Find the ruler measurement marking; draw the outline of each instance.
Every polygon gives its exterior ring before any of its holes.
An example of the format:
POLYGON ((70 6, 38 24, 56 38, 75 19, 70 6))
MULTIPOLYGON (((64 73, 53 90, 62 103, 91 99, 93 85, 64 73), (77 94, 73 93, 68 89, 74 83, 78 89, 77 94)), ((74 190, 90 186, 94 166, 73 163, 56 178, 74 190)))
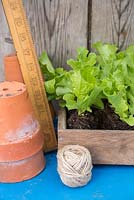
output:
MULTIPOLYGON (((53 131, 51 126, 50 123, 52 120, 48 114, 47 116, 47 113, 51 112, 48 110, 48 106, 46 105, 45 96, 47 95, 43 96, 45 95, 42 96, 43 98, 46 109, 46 113, 45 111, 44 109, 44 114, 45 112, 47 117, 49 117, 48 123, 49 125, 50 130, 53 131)), ((38 73, 38 77, 39 77, 41 81, 43 81, 41 76, 40 75, 39 71, 36 67, 36 72, 38 73)), ((49 135, 49 139, 53 139, 51 134, 51 138, 50 135, 46 132, 44 130, 45 135, 49 135)), ((44 93, 44 88, 40 87, 42 94, 44 93)), ((35 60, 34 54, 33 57, 33 58, 36 65, 37 65, 36 58, 35 60)), ((29 37, 28 36, 29 42, 32 46, 34 44, 31 44, 31 41, 29 37)), ((48 140, 48 136, 46 139, 48 143, 49 141, 51 144, 51 140, 48 140)), ((26 31, 29 32, 29 30, 26 31)), ((25 24, 25 19, 24 22, 25 24)), ((32 53, 33 54, 33 50, 32 53)), ((40 118, 40 115, 39 116, 40 118)), ((43 123, 44 125, 44 122, 43 123)))
MULTIPOLYGON (((22 42, 19 37, 18 38, 20 42, 21 49, 23 50, 23 54, 25 55, 30 55, 26 53, 24 54, 24 51, 27 50, 23 48, 22 43, 22 42)), ((32 93, 34 96, 35 98, 33 87, 33 86, 30 82, 31 90, 32 88, 32 93)), ((16 24, 15 22, 14 26, 15 24, 16 31, 18 35, 19 35, 19 34, 18 30, 16 26, 18 26, 18 23, 16 24)), ((27 65, 28 63, 26 61, 26 56, 24 56, 24 60, 27 65)), ((23 25, 22 22, 21 25, 25 26, 24 25, 24 21, 21 19, 21 22, 23 21, 23 25)), ((12 12, 12 16, 15 20, 16 19, 13 14, 12 12)), ((35 77, 37 82, 35 83, 38 84, 38 82, 37 77, 35 77)), ((35 104, 36 102, 37 101, 33 102, 35 104)), ((37 112, 36 109, 35 112, 37 112)), ((38 113, 35 114, 38 115, 38 113)), ((20 19, 20 18, 16 18, 19 19, 20 19)), ((36 69, 35 67, 34 70, 36 69)), ((34 107, 35 110, 35 105, 34 107)), ((20 23, 19 25, 20 27, 20 23)), ((24 34, 24 33, 23 32, 23 34, 24 34)), ((27 37, 27 39, 28 39, 28 38, 27 37)), ((32 75, 32 74, 31 73, 31 75, 32 75)), ((31 77, 31 76, 30 75, 30 77, 31 77)))
MULTIPOLYGON (((49 113, 48 109, 45 110, 47 111, 46 112, 43 110, 44 113, 46 113, 46 115, 48 111, 49 113)), ((33 56, 35 63, 36 63, 35 57, 33 56)), ((37 67, 36 69, 37 73, 38 73, 37 67)), ((46 133, 45 131, 46 135, 48 135, 47 131, 46 133)), ((49 139, 52 139, 50 137, 49 135, 49 139)), ((47 109, 47 106, 45 105, 45 106, 47 109)), ((47 140, 48 142, 48 138, 47 136, 47 140)), ((42 88, 43 87, 40 88, 41 90, 42 88)), ((50 142, 52 141, 50 140, 49 140, 50 142)), ((31 42, 30 40, 29 42, 31 42)), ((42 123, 44 123, 43 121, 42 123)), ((33 52, 32 51, 32 53, 33 53, 33 52)), ((39 76, 40 76, 40 75, 39 74, 39 76)), ((44 90, 44 87, 43 89, 44 90)), ((43 97, 44 97, 44 96, 43 95, 43 97)), ((45 101, 44 100, 44 102, 45 102, 45 101)), ((36 103, 37 103, 37 102, 36 101, 36 103)), ((36 106, 37 106, 37 105, 36 104, 36 106)), ((40 116, 39 115, 39 117, 40 117, 40 116)), ((49 121, 48 120, 48 122, 49 122, 49 121)), ((51 129, 51 126, 50 127, 51 129)), ((43 91, 43 92, 44 92, 44 91, 43 91)))
MULTIPOLYGON (((9 0, 8 3, 13 12, 11 12, 13 19, 14 27, 16 30, 20 46, 23 51, 23 62, 25 62, 25 65, 23 66, 24 70, 27 70, 27 68, 30 72, 30 74, 27 74, 26 78, 31 88, 28 88, 30 92, 30 96, 31 94, 34 98, 34 102, 33 100, 34 106, 34 108, 37 114, 40 119, 40 122, 45 129, 44 121, 43 121, 45 118, 49 127, 49 130, 53 131, 53 127, 51 125, 52 120, 50 115, 48 114, 46 114, 50 112, 45 97, 46 99, 46 94, 45 94, 43 86, 41 82, 42 80, 41 74, 38 68, 33 66, 38 66, 38 64, 34 53, 33 44, 30 37, 29 36, 30 33, 28 27, 27 28, 27 23, 23 12, 23 8, 21 4, 17 3, 17 1, 15 1, 12 3, 11 4, 9 0), (26 45, 29 48, 24 49, 25 45, 23 44, 26 42, 28 42, 26 45), (37 108, 41 111, 37 113, 36 108, 37 108), (35 88, 35 81, 36 83, 37 90, 36 91, 35 88), (36 74, 34 74, 36 71, 37 75, 38 76, 33 76, 36 74), (21 28, 23 30, 24 28, 24 33, 22 30, 21 32, 21 28), (38 93, 36 94, 35 95, 35 91, 38 93), (32 47, 31 50, 29 47, 32 47), (33 62, 31 62, 32 59, 33 62), (44 108, 45 105, 45 110, 44 108), (16 16, 17 14, 17 18, 16 16)), ((50 139, 48 141, 50 146, 52 141, 55 141, 55 138, 52 138, 52 133, 51 135, 46 131, 44 131, 45 135, 50 139)))
MULTIPOLYGON (((24 22, 21 18, 20 16, 18 19, 17 17, 17 23, 15 23, 16 27, 15 25, 16 29, 16 30, 19 36, 18 28, 17 30, 18 25, 20 28, 22 26, 24 22)), ((21 47, 23 50, 24 55, 28 55, 27 56, 29 55, 30 57, 30 51, 31 53, 33 52, 29 50, 31 49, 24 49, 22 45, 22 39, 21 41, 19 37, 18 39, 20 40, 21 47)), ((39 94, 41 98, 42 97, 41 92, 41 90, 40 92, 38 87, 38 93, 39 91, 38 96, 39 94)), ((36 100, 39 100, 37 95, 36 95, 34 91, 34 97, 36 97, 36 100)), ((34 77, 36 78, 36 87, 38 83, 39 85, 38 81, 39 82, 37 78, 38 77, 34 77)), ((25 56, 24 59, 25 57, 25 62, 27 66, 29 63, 28 64, 25 56)), ((33 90, 33 84, 31 84, 32 88, 33 90)), ((33 65, 36 63, 32 63, 33 65)), ((34 70, 37 68, 33 68, 34 70)), ((26 33, 21 33, 24 34, 26 33)), ((36 71, 37 73, 37 70, 36 71)))

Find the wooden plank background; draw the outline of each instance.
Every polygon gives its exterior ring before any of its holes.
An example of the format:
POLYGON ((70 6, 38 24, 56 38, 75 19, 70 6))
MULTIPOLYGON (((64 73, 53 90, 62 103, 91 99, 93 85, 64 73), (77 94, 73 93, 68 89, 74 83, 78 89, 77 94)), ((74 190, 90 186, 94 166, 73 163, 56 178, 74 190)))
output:
MULTIPOLYGON (((55 67, 60 66, 67 67, 66 62, 67 59, 76 55, 76 48, 80 46, 84 46, 91 50, 91 44, 99 40, 106 42, 116 43, 120 49, 126 48, 130 43, 134 43, 134 0, 74 0, 76 1, 68 0, 23 0, 24 5, 29 22, 33 38, 36 48, 38 57, 44 49, 47 51, 55 67)), ((4 75, 3 56, 12 53, 15 51, 6 20, 4 14, 2 6, 0 1, 0 81, 4 80, 4 75)))

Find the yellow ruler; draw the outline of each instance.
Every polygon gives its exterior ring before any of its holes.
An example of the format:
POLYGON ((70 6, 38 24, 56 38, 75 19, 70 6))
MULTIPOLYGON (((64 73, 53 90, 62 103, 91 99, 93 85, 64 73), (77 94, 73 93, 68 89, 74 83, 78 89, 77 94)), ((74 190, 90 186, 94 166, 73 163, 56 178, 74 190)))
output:
POLYGON ((41 125, 41 129, 45 137, 44 147, 45 151, 48 151, 56 149, 57 145, 57 143, 53 125, 52 118, 50 112, 49 106, 44 88, 44 86, 40 69, 38 62, 30 31, 26 18, 22 2, 22 0, 2 0, 3 6, 7 19, 17 54, 21 67, 21 69, 26 86, 31 99, 36 116, 41 125))

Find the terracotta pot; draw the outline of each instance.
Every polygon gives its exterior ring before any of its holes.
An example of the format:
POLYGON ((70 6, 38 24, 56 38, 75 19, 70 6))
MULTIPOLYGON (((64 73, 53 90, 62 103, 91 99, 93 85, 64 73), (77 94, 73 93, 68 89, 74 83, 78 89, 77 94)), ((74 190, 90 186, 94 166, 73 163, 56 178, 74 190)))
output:
POLYGON ((33 177, 39 173, 44 169, 45 163, 44 156, 42 151, 40 151, 31 157, 27 158, 26 159, 13 162, 0 162, 0 182, 7 182, 9 183, 14 182, 18 182, 23 181, 29 179, 33 177))
POLYGON ((11 138, 7 143, 3 143, 1 139, 0 144, 0 162, 15 161, 26 158, 33 155, 36 152, 42 149, 43 143, 44 145, 43 137, 38 127, 37 129, 34 133, 30 132, 25 136, 21 139, 19 141, 18 137, 16 141, 14 137, 13 139, 11 138))
POLYGON ((0 83, 0 110, 2 110, 2 112, 0 112, 0 124, 1 124, 0 128, 0 132, 3 133, 7 134, 7 138, 9 133, 9 131, 11 136, 16 134, 16 138, 17 136, 17 132, 14 132, 14 130, 22 129, 22 126, 28 125, 30 126, 33 121, 35 119, 32 107, 25 85, 22 83, 17 82, 13 81, 15 82, 4 82, 0 83), (7 125, 8 122, 8 127, 7 125))
POLYGON ((43 136, 40 131, 40 127, 39 124, 35 118, 30 100, 24 84, 19 82, 14 81, 12 82, 4 82, 0 84, 0 143, 0 182, 17 182, 28 179, 36 175, 44 168, 45 164, 43 152, 42 153, 43 141, 44 141, 43 136))
MULTIPOLYGON (((24 83, 24 81, 21 70, 20 65, 18 60, 17 55, 13 54, 9 55, 8 55, 4 57, 5 74, 5 80, 8 81, 16 81, 24 83)), ((49 102, 50 111, 51 111, 52 118, 54 118, 56 114, 53 106, 51 102, 49 102)))
POLYGON ((21 71, 20 65, 17 57, 15 54, 10 54, 12 55, 8 55, 4 57, 5 74, 5 80, 10 81, 16 81, 21 82, 23 83, 24 81, 21 71))
POLYGON ((11 161, 20 160, 25 158, 31 156, 41 149, 43 145, 43 135, 40 133, 39 128, 39 124, 35 118, 33 112, 31 103, 24 84, 23 83, 15 82, 4 82, 0 84, 0 123, 0 161, 11 161))

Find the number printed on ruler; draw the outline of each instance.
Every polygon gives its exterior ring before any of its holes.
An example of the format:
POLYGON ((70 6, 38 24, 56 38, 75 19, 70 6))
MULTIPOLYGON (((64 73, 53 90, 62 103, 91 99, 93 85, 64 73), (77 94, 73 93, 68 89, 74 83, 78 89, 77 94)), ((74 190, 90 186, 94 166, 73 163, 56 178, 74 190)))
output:
POLYGON ((35 92, 34 93, 34 97, 36 100, 37 106, 39 110, 40 111, 42 111, 44 107, 41 103, 39 104, 39 101, 42 101, 42 95, 41 93, 39 81, 37 75, 35 78, 34 74, 36 73, 35 63, 33 62, 32 64, 31 60, 33 60, 33 57, 31 49, 28 47, 26 49, 26 46, 28 46, 29 42, 28 38, 25 32, 23 32, 25 27, 25 25, 23 19, 21 15, 21 10, 19 6, 20 5, 16 3, 16 1, 13 2, 15 3, 9 4, 11 5, 11 9, 13 9, 13 15, 16 28, 17 31, 19 36, 19 40, 22 48, 25 60, 26 66, 27 64, 27 68, 30 72, 31 80, 31 87, 33 87, 35 92), (38 105, 39 105, 41 106, 39 108, 38 105))

